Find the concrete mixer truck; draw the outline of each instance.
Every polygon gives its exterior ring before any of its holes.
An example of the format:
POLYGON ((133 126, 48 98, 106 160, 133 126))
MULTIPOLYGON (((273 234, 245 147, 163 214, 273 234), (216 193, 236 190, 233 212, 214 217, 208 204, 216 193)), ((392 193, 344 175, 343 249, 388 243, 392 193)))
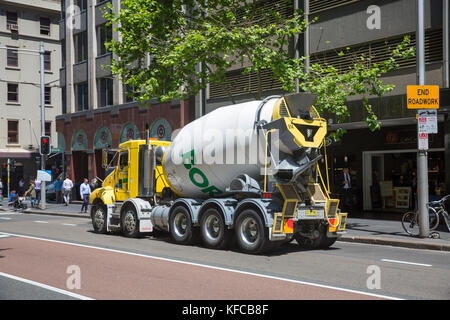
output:
POLYGON ((234 242, 244 252, 254 254, 261 253, 280 244, 295 239, 300 246, 308 248, 323 248, 331 246, 345 230, 347 214, 339 211, 339 200, 331 198, 324 184, 318 162, 323 159, 322 150, 325 146, 326 120, 321 118, 313 106, 315 96, 307 92, 282 96, 271 96, 261 101, 253 101, 219 108, 195 120, 182 128, 171 142, 151 139, 147 128, 145 140, 131 140, 120 144, 111 164, 115 164, 114 169, 105 179, 101 188, 94 190, 90 197, 92 225, 96 233, 105 233, 119 231, 127 237, 136 237, 147 232, 168 231, 175 242, 181 244, 191 244, 200 239, 207 248, 223 248, 234 242))

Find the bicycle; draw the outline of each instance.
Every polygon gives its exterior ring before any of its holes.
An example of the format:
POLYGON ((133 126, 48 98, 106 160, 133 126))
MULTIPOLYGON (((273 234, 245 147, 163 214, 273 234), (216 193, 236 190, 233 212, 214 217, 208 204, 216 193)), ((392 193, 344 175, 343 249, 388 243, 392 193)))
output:
MULTIPOLYGON (((437 201, 428 202, 427 205, 429 216, 429 230, 431 231, 436 229, 439 224, 439 217, 441 213, 444 218, 444 220, 448 229, 450 230, 450 217, 445 208, 445 202, 450 199, 450 195, 448 195, 437 201)), ((417 210, 413 212, 406 212, 402 217, 402 226, 405 232, 413 236, 419 236, 419 227, 418 212, 417 210)))

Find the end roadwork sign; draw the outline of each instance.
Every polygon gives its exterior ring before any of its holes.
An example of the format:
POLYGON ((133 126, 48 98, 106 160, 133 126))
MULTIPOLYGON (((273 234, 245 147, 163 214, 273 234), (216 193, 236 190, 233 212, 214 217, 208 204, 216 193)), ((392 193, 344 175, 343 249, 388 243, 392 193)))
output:
POLYGON ((417 85, 407 85, 407 109, 439 109, 439 85, 427 85, 423 86, 417 85))

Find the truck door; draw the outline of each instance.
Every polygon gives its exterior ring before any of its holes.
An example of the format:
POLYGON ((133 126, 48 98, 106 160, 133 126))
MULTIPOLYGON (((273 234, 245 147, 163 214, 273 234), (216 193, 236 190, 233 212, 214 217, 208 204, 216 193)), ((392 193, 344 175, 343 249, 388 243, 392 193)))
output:
POLYGON ((128 151, 122 151, 119 155, 118 167, 116 175, 115 195, 117 201, 124 201, 129 198, 128 179, 129 164, 128 159, 128 151))

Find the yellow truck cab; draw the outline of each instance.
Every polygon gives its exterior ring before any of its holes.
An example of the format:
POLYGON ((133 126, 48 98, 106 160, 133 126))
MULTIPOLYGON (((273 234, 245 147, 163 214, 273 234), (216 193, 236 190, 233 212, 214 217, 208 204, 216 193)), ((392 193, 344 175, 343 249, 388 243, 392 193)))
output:
MULTIPOLYGON (((104 179, 102 187, 95 189, 90 196, 91 212, 91 216, 93 220, 95 229, 99 228, 99 232, 106 228, 106 223, 108 206, 113 206, 112 212, 117 212, 117 217, 112 217, 120 220, 120 211, 123 203, 130 199, 137 199, 143 196, 143 183, 140 183, 140 179, 144 180, 143 173, 143 155, 146 144, 146 140, 130 140, 119 145, 119 149, 115 154, 112 162, 116 161, 116 165, 111 173, 104 179)), ((163 174, 161 163, 156 163, 151 167, 155 170, 151 173, 154 177, 155 184, 152 189, 154 192, 153 196, 159 197, 165 187, 169 186, 163 174)), ((148 143, 151 151, 159 147, 166 147, 170 146, 171 141, 161 141, 154 139, 149 139, 148 143)))

